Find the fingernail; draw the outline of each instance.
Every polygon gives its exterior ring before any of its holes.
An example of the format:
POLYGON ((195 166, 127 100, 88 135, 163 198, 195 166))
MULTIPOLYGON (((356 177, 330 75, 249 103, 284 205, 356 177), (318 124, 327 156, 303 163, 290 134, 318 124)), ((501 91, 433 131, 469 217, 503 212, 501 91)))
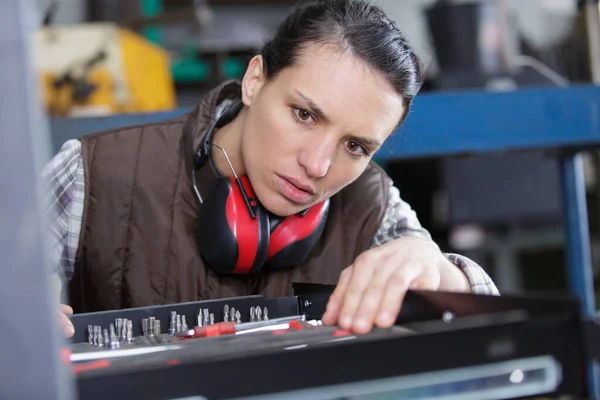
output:
POLYGON ((340 325, 341 327, 346 329, 352 326, 352 317, 348 316, 344 316, 340 318, 340 325))
POLYGON ((64 327, 64 333, 67 335, 73 335, 74 333, 74 326, 70 324, 66 324, 64 327))
POLYGON ((393 324, 393 317, 391 313, 389 312, 382 312, 379 316, 378 320, 381 325, 389 325, 393 324))
POLYGON ((357 330, 362 331, 364 331, 368 329, 369 328, 368 324, 369 325, 368 321, 364 318, 359 318, 354 322, 354 326, 357 330))

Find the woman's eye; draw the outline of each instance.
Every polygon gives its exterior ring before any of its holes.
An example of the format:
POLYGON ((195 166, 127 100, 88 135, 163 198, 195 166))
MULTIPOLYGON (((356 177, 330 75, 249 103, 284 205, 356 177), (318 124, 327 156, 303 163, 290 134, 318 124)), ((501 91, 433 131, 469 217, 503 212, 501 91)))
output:
POLYGON ((354 155, 366 155, 367 153, 365 150, 361 145, 354 141, 348 141, 346 144, 347 149, 354 155))
POLYGON ((294 108, 294 112, 296 116, 296 118, 302 122, 308 122, 312 119, 312 115, 308 112, 305 110, 298 108, 294 108))

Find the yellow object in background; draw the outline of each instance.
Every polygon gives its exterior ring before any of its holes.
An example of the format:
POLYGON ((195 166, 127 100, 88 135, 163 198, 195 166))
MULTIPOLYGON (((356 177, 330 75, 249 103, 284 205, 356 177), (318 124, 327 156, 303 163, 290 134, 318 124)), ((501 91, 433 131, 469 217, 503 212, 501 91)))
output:
POLYGON ((167 111, 177 107, 174 82, 171 72, 169 57, 166 51, 136 34, 110 23, 91 24, 45 27, 36 33, 33 47, 36 72, 42 81, 43 100, 50 115, 69 117, 167 111))

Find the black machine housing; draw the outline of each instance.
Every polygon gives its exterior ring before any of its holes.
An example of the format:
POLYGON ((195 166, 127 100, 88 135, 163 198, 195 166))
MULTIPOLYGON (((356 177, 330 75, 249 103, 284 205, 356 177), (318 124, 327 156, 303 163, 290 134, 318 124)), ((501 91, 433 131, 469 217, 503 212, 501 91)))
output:
MULTIPOLYGON (((114 361, 109 368, 85 370, 77 374, 79 399, 111 398, 177 399, 195 396, 194 399, 287 398, 352 399, 401 398, 405 399, 444 398, 442 394, 471 388, 496 398, 524 398, 530 396, 556 396, 566 394, 588 399, 587 365, 600 354, 597 322, 582 320, 578 302, 570 300, 418 291, 409 291, 393 330, 376 329, 370 334, 362 336, 351 335, 320 342, 312 340, 317 333, 299 332, 282 339, 265 334, 237 337, 199 339, 197 344, 182 349, 114 361), (510 378, 517 389, 530 381, 547 382, 546 386, 531 386, 525 391, 484 390, 510 378), (491 368, 510 368, 496 376, 471 378, 491 368), (544 369, 531 367, 537 364, 548 366, 544 369), (426 382, 417 387, 415 382, 426 382), (369 397, 387 395, 392 397, 369 397)), ((153 316, 167 327, 171 310, 186 314, 191 322, 198 307, 207 308, 219 315, 225 304, 241 309, 255 305, 268 306, 271 318, 304 314, 308 320, 321 318, 333 286, 294 283, 294 296, 272 299, 256 296, 77 315, 73 316, 77 334, 74 343, 83 341, 87 325, 109 323, 119 316, 134 320, 153 316)))

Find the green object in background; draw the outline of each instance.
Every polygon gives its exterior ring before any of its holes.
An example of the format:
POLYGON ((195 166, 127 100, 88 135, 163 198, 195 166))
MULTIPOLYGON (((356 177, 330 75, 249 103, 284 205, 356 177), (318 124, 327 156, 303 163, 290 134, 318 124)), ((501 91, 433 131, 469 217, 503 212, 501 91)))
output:
MULTIPOLYGON (((185 83, 204 81, 208 79, 210 75, 210 65, 197 58, 197 45, 192 44, 184 47, 183 57, 179 59, 175 59, 171 61, 171 71, 173 78, 176 82, 187 82, 185 83)), ((152 18, 159 16, 164 12, 164 0, 140 0, 140 12, 143 17, 152 18)), ((160 46, 164 44, 163 29, 158 25, 150 25, 141 29, 141 34, 149 41, 160 46)))
POLYGON ((210 74, 210 67, 204 62, 198 59, 186 58, 185 58, 172 62, 172 73, 176 82, 196 82, 203 81, 209 78, 210 74))
POLYGON ((190 43, 184 46, 182 57, 172 61, 172 71, 173 77, 176 82, 184 82, 188 83, 193 82, 199 82, 207 80, 210 77, 211 69, 209 65, 198 57, 198 51, 197 44, 193 43, 190 43))
POLYGON ((163 0, 141 0, 141 10, 142 16, 147 17, 155 17, 159 15, 164 11, 164 7, 163 0))
MULTIPOLYGON (((160 14, 164 12, 164 7, 163 0, 141 0, 140 5, 141 9, 140 12, 143 17, 150 17, 150 18, 159 16, 160 14)), ((162 34, 162 29, 156 26, 147 26, 141 30, 141 33, 145 38, 153 43, 160 45, 163 41, 162 34)))
POLYGON ((222 70, 222 75, 227 79, 234 79, 241 78, 244 73, 244 67, 243 63, 239 60, 234 58, 228 57, 223 63, 221 68, 222 70))

